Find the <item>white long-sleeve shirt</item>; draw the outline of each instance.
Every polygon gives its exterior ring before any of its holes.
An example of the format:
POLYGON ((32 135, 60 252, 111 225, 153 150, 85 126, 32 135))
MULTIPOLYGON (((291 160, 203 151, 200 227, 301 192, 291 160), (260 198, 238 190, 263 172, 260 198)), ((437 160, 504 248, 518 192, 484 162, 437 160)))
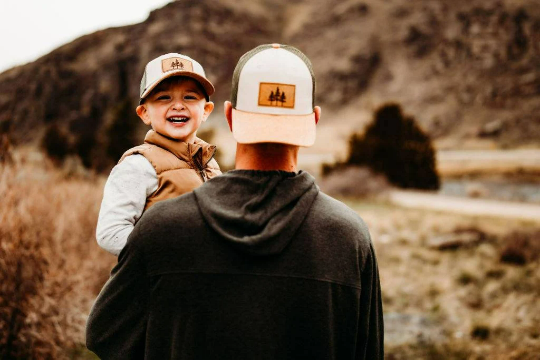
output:
POLYGON ((136 154, 127 157, 119 164, 114 167, 106 182, 96 230, 97 243, 104 249, 115 255, 119 255, 136 223, 143 213, 147 197, 158 189, 158 179, 155 169, 144 156, 136 154))

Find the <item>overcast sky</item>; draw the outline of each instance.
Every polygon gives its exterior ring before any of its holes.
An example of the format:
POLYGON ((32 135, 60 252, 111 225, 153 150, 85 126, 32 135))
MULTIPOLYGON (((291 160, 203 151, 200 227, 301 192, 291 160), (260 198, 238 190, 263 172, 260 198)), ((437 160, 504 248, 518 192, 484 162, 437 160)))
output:
POLYGON ((152 10, 159 8, 172 1, 170 0, 92 0, 88 1, 76 0, 0 0, 0 39, 2 46, 0 53, 0 72, 17 65, 33 61, 60 46, 86 34, 110 27, 132 24, 144 21, 152 10))

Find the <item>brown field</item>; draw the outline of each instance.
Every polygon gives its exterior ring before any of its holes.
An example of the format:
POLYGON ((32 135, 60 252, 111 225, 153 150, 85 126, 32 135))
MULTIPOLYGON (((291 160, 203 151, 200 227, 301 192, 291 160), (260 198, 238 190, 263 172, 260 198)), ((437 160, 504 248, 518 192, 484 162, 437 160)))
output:
POLYGON ((382 203, 351 200, 345 202, 359 213, 369 225, 378 256, 382 285, 386 333, 385 346, 388 359, 538 359, 540 352, 540 264, 540 223, 496 218, 477 217, 395 207, 382 203), (449 249, 437 249, 437 241, 447 239, 449 249))
POLYGON ((69 178, 65 172, 53 169, 48 163, 40 165, 22 165, 10 166, 0 165, 0 197, 2 202, 0 213, 0 358, 47 359, 81 358, 77 354, 84 353, 83 346, 86 318, 94 299, 107 278, 115 259, 100 249, 95 242, 95 226, 102 194, 102 180, 91 179, 69 178))
MULTIPOLYGON (((540 352, 540 258, 540 223, 400 208, 381 201, 345 199, 347 203, 359 213, 369 225, 378 256, 383 294, 386 329, 386 351, 388 359, 537 359, 540 352), (447 249, 440 249, 440 239, 454 239, 454 244, 447 249)), ((0 358, 69 359, 91 359, 93 355, 84 350, 84 327, 90 308, 116 259, 98 247, 93 236, 105 179, 69 169, 56 169, 45 160, 0 167, 0 311, 0 358)))

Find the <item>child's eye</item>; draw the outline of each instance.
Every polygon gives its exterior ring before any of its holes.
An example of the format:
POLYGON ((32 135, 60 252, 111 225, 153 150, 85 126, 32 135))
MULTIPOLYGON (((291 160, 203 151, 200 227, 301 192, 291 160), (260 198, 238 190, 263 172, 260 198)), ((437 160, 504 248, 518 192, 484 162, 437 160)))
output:
POLYGON ((158 96, 157 100, 170 100, 170 96, 166 95, 160 95, 162 96, 158 96))
POLYGON ((192 95, 186 95, 184 98, 188 100, 196 100, 197 98, 196 96, 192 95))

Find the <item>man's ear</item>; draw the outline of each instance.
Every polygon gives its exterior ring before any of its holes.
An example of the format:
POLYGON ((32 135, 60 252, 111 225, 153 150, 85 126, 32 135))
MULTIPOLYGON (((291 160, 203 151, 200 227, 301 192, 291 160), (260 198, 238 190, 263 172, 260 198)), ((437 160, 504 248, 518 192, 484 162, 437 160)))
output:
POLYGON ((149 115, 145 104, 143 104, 138 106, 137 105, 136 112, 137 114, 146 125, 151 125, 151 123, 149 115))
POLYGON ((321 115, 322 110, 321 109, 319 106, 315 106, 314 110, 315 118, 315 123, 317 124, 319 122, 321 115))
POLYGON ((224 106, 224 113, 226 118, 229 125, 230 130, 232 131, 232 125, 233 127, 232 120, 232 103, 229 101, 225 101, 224 106))
POLYGON ((212 112, 214 108, 214 103, 210 101, 209 101, 205 103, 204 108, 203 121, 206 121, 209 116, 212 112))

